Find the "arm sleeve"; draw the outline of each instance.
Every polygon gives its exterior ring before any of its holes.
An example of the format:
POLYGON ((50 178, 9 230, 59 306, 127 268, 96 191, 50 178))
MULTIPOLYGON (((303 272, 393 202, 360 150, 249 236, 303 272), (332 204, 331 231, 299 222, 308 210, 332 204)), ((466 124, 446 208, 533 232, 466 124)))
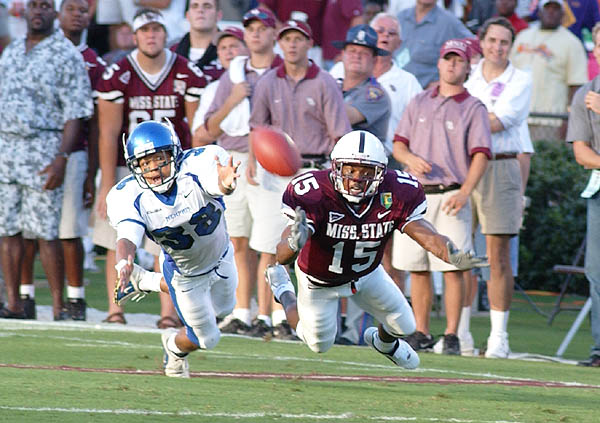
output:
POLYGON ((470 123, 467 142, 469 155, 472 155, 477 152, 483 152, 488 158, 491 158, 492 143, 491 140, 491 132, 488 114, 487 110, 484 104, 477 100, 470 123))
POLYGON ((216 145, 209 145, 196 150, 201 154, 194 154, 186 158, 186 167, 194 169, 192 171, 198 178, 204 190, 210 195, 215 197, 219 197, 223 195, 219 187, 219 178, 215 156, 217 156, 221 165, 225 166, 230 156, 224 149, 216 145))
POLYGON ((225 101, 230 94, 232 85, 230 81, 229 72, 228 70, 219 78, 219 82, 215 93, 210 103, 205 115, 204 121, 208 121, 212 115, 222 107, 225 101))
POLYGON ((568 127, 566 141, 570 143, 577 141, 591 142, 593 136, 593 132, 591 122, 589 118, 588 111, 585 105, 584 98, 590 87, 587 84, 578 89, 573 99, 570 110, 568 122, 568 127))
POLYGON ((187 102, 195 102, 199 101, 207 84, 207 80, 205 76, 197 65, 192 62, 186 60, 189 78, 187 84, 184 99, 187 102))
POLYGON ((588 82, 587 65, 587 55, 581 42, 573 36, 573 46, 567 49, 568 53, 567 74, 567 79, 566 83, 571 86, 582 85, 588 82))
POLYGON ((70 57, 67 63, 65 63, 64 70, 60 79, 61 83, 58 88, 58 95, 60 103, 63 108, 63 124, 71 120, 91 117, 93 114, 93 100, 90 80, 82 57, 78 52, 74 51, 75 54, 70 57))
POLYGON ((135 184, 135 180, 129 180, 125 179, 111 189, 107 197, 107 213, 110 224, 114 227, 117 232, 117 239, 127 239, 136 245, 136 248, 140 246, 145 232, 146 226, 136 206, 139 197, 131 187, 127 184, 135 184))
POLYGON ((113 102, 117 104, 124 104, 124 94, 127 86, 118 79, 121 74, 121 66, 117 63, 115 63, 107 67, 106 67, 98 83, 97 92, 97 97, 103 100, 113 102))
POLYGON ((343 95, 337 84, 332 76, 323 72, 324 89, 323 92, 324 99, 323 104, 324 108, 323 113, 327 122, 328 133, 332 140, 336 140, 352 130, 348 117, 345 110, 343 95))
POLYGON ((512 81, 506 85, 505 90, 495 103, 491 111, 496 115, 503 125, 505 129, 515 126, 519 126, 528 116, 532 91, 532 82, 530 74, 525 72, 519 72, 515 69, 516 74, 512 81))
POLYGON ((267 84, 268 79, 263 74, 263 78, 259 79, 254 88, 251 100, 251 104, 250 129, 259 126, 265 126, 270 125, 271 122, 268 98, 269 92, 267 84))

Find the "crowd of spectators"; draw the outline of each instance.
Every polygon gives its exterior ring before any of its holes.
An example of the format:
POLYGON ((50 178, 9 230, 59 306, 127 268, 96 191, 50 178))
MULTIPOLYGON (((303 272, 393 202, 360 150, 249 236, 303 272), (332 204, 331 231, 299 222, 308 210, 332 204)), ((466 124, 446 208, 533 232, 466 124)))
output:
MULTIPOLYGON (((533 139, 565 140, 568 108, 578 90, 596 76, 595 44, 600 16, 598 0, 492 0, 473 2, 422 0, 361 1, 215 0, 0 0, 0 147, 11 152, 0 161, 0 255, 7 295, 0 316, 8 318, 35 318, 35 291, 31 272, 34 255, 38 251, 52 291, 54 320, 86 320, 83 280, 83 242, 90 214, 92 242, 108 250, 105 270, 109 312, 105 322, 125 324, 124 310, 111 301, 115 280, 115 233, 106 220, 106 196, 111 187, 129 172, 124 163, 121 142, 141 121, 170 119, 185 149, 216 143, 241 162, 241 177, 235 194, 226 198, 226 217, 239 275, 236 309, 219 325, 223 332, 294 338, 284 313, 263 280, 265 269, 275 263, 276 246, 286 221, 277 206, 290 179, 270 174, 257 163, 248 144, 252 127, 270 125, 285 131, 297 143, 303 159, 302 171, 329 167, 329 154, 338 139, 353 129, 364 129, 379 137, 389 158, 389 168, 407 170, 417 177, 426 190, 431 223, 460 247, 469 249, 476 224, 485 237, 490 264, 488 282, 491 307, 490 357, 509 356, 507 324, 517 259, 516 249, 533 139), (256 291, 258 312, 251 311, 256 291), (64 302, 64 278, 69 284, 64 302)), ((383 265, 400 290, 405 290, 406 271, 411 273, 411 290, 417 330, 408 341, 415 348, 450 354, 473 353, 473 340, 468 329, 474 282, 472 273, 430 264, 427 256, 406 246, 399 233, 386 248, 383 265), (445 272, 447 328, 437 347, 428 325, 432 297, 430 269, 445 272)), ((345 343, 361 343, 365 318, 350 300, 339 305, 345 318, 340 329, 345 343)), ((182 325, 167 294, 161 297, 160 328, 182 325)), ((589 133, 569 128, 569 142, 590 144, 589 133)), ((143 248, 157 258, 161 251, 149 238, 143 248)), ((596 101, 589 95, 584 106, 595 113, 596 101)), ((600 313, 595 306, 594 328, 600 324, 600 313)))

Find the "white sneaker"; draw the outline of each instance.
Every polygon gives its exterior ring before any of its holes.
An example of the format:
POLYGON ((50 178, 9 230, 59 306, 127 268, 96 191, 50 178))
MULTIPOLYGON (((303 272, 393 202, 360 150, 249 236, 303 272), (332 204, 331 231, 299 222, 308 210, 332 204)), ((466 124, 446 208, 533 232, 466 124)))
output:
POLYGON ((281 296, 284 292, 289 291, 295 294, 295 290, 288 273, 284 266, 278 264, 276 265, 268 266, 265 272, 265 281, 269 284, 272 291, 277 302, 280 303, 281 296))
POLYGON ((442 335, 437 342, 434 345, 432 349, 435 354, 442 354, 443 352, 443 346, 444 338, 442 335))
POLYGON ((488 336, 487 347, 485 354, 485 358, 508 358, 510 351, 508 340, 508 335, 492 335, 488 336))
POLYGON ((474 347, 474 340, 470 331, 465 334, 459 335, 460 348, 461 352, 461 356, 466 356, 471 357, 479 355, 479 350, 474 347))
POLYGON ((418 355, 408 343, 400 339, 396 339, 396 345, 392 351, 388 353, 385 353, 379 350, 374 344, 375 337, 379 338, 378 332, 378 328, 374 327, 368 327, 365 331, 363 336, 366 344, 367 344, 374 348, 376 351, 385 356, 397 365, 406 369, 416 369, 420 363, 420 360, 418 355))
POLYGON ((178 329, 171 329, 162 333, 161 337, 163 348, 165 353, 163 361, 166 376, 171 377, 188 378, 190 377, 189 368, 187 357, 179 357, 168 349, 167 344, 168 340, 173 333, 177 333, 178 329))

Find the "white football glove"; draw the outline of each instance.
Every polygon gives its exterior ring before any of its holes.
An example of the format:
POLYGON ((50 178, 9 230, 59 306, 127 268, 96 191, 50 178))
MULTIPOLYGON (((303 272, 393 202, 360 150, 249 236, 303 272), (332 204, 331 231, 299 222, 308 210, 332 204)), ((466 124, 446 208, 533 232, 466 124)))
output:
POLYGON ((298 205, 295 210, 295 217, 294 222, 291 227, 290 233, 287 240, 288 241, 288 245, 292 251, 297 252, 304 246, 308 238, 309 229, 307 225, 305 212, 298 205))
POLYGON ((466 270, 474 268, 487 267, 489 266, 486 256, 475 256, 472 251, 466 252, 457 249, 451 241, 446 244, 448 253, 448 261, 459 269, 462 270, 466 270))

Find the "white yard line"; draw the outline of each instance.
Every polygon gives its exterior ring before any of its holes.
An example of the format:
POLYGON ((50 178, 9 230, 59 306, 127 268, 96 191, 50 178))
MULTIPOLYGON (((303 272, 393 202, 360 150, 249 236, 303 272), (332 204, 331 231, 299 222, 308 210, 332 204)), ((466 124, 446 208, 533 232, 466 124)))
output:
POLYGON ((521 423, 516 421, 494 420, 476 420, 470 419, 448 418, 397 416, 358 416, 352 413, 332 414, 311 414, 269 413, 260 412, 250 413, 206 413, 198 411, 166 412, 162 411, 139 409, 100 409, 78 408, 31 407, 20 407, 0 406, 0 410, 12 411, 45 412, 70 413, 86 413, 125 415, 145 415, 175 417, 182 416, 193 416, 211 418, 233 418, 238 419, 242 418, 249 419, 278 418, 309 420, 345 420, 359 417, 362 419, 382 421, 439 422, 464 423, 521 423))

